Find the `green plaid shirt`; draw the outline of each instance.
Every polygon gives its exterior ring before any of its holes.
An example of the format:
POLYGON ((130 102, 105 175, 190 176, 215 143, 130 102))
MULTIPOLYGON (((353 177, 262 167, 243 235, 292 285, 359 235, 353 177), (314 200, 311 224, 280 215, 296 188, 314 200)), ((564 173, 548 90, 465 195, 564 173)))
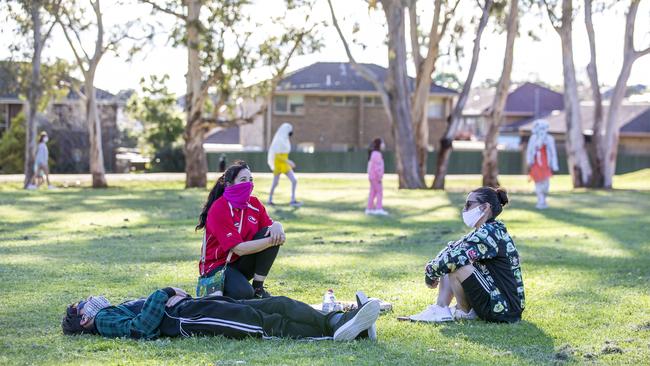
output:
POLYGON ((169 297, 163 290, 157 290, 150 295, 146 300, 140 313, 136 314, 127 308, 121 305, 108 307, 100 311, 95 318, 95 325, 99 334, 105 337, 126 337, 138 339, 142 338, 147 339, 158 337, 160 333, 158 329, 165 313, 165 305, 169 297))

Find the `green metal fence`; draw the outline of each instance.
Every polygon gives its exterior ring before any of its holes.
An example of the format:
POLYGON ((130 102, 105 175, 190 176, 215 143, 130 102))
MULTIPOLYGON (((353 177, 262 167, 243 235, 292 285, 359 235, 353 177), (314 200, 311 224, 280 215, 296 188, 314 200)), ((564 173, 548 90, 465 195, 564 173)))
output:
MULTIPOLYGON (((354 151, 352 152, 326 152, 304 153, 294 152, 290 154, 290 159, 296 163, 297 171, 310 173, 331 172, 366 173, 368 152, 362 151, 354 151)), ((448 174, 481 174, 482 151, 454 151, 451 155, 448 174)), ((525 170, 523 153, 515 151, 501 151, 498 156, 500 174, 508 175, 517 174, 523 174, 525 170)), ((225 154, 228 163, 238 160, 245 160, 255 172, 269 172, 266 152, 232 152, 225 154)), ((634 155, 624 154, 618 156, 616 174, 622 174, 650 167, 650 155, 634 155)), ((385 169, 386 173, 395 173, 395 157, 393 152, 384 152, 385 169)), ((220 153, 208 153, 208 162, 210 171, 217 171, 220 153)), ((559 151, 558 156, 560 168, 559 174, 568 174, 565 151, 559 151)), ((436 153, 432 152, 428 154, 427 174, 434 174, 436 161, 436 153)))

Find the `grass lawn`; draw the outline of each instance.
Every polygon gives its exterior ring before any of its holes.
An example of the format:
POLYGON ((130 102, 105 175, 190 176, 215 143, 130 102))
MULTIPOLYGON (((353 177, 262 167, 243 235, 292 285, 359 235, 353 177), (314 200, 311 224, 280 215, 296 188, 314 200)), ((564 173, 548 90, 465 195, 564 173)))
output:
MULTIPOLYGON (((459 213, 466 191, 479 185, 478 177, 450 177, 448 192, 427 191, 397 191, 394 175, 385 180, 385 205, 391 217, 368 217, 363 214, 368 182, 361 178, 303 177, 299 183, 299 196, 306 204, 297 210, 284 205, 269 209, 271 216, 284 224, 288 237, 267 281, 270 292, 312 303, 320 302, 325 289, 333 288, 338 299, 352 300, 355 289, 394 303, 394 310, 378 320, 379 342, 359 341, 351 343, 247 340, 235 341, 217 337, 139 341, 82 336, 68 337, 61 334, 60 321, 66 305, 90 294, 103 294, 114 302, 147 294, 155 289, 174 284, 194 293, 201 236, 194 231, 197 215, 206 196, 206 190, 182 190, 182 182, 120 182, 105 190, 76 188, 29 192, 10 182, 0 185, 0 364, 202 364, 206 365, 279 364, 339 365, 344 364, 487 364, 544 364, 559 363, 650 364, 650 169, 617 178, 615 191, 570 191, 568 176, 554 177, 548 211, 536 211, 532 185, 523 176, 503 177, 503 185, 511 191, 511 204, 501 216, 520 251, 527 298, 523 321, 512 325, 495 325, 479 321, 437 325, 399 323, 394 317, 416 313, 432 302, 436 293, 423 285, 423 265, 448 242, 466 232, 459 213)), ((255 194, 265 198, 271 181, 265 177, 256 180, 255 194)), ((288 180, 282 179, 276 202, 288 202, 288 180)))

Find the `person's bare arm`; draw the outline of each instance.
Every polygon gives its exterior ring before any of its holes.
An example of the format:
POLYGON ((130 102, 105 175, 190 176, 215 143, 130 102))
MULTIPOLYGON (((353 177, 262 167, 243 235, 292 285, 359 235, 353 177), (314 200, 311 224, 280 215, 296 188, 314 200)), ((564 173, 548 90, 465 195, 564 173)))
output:
POLYGON ((239 244, 232 249, 233 252, 239 256, 247 255, 256 253, 264 250, 272 246, 277 245, 282 245, 284 242, 284 240, 280 241, 276 241, 278 244, 274 244, 274 239, 270 237, 266 237, 261 239, 246 241, 239 244))

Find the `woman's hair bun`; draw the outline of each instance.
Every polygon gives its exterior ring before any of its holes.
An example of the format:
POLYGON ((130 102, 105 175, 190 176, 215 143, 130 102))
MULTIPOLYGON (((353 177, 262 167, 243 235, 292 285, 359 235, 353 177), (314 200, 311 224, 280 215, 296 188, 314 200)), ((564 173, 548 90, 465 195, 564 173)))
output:
POLYGON ((509 200, 506 190, 502 188, 499 188, 495 189, 499 202, 502 205, 500 206, 504 206, 508 204, 509 200))

